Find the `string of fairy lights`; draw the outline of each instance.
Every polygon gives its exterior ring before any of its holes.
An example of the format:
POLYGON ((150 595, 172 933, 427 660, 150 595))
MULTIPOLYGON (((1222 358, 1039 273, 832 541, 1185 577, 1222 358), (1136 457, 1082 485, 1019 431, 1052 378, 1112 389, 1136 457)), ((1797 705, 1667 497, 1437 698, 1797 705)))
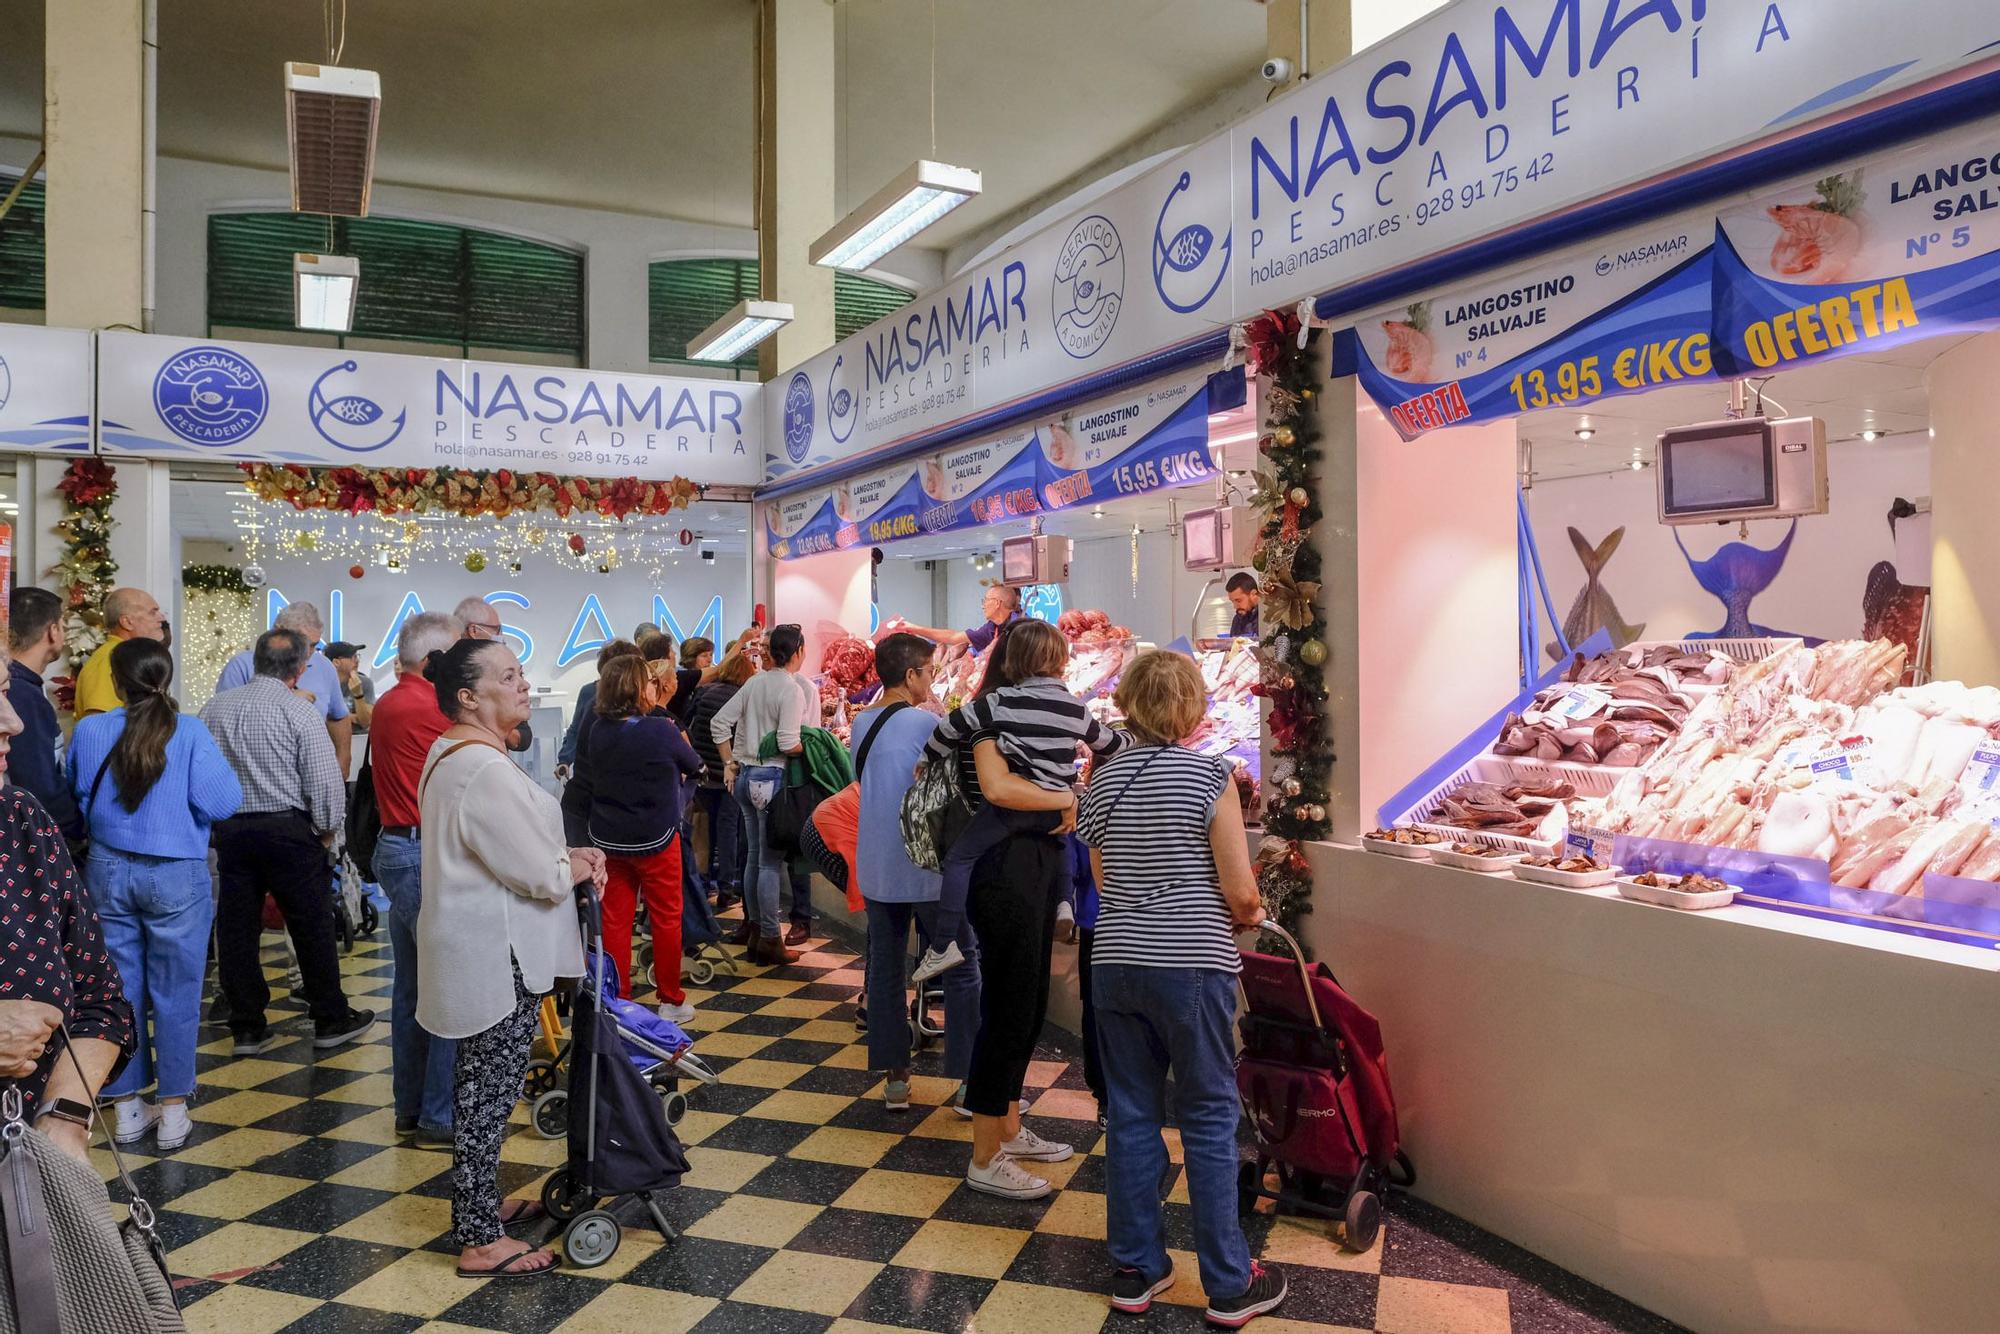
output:
POLYGON ((630 516, 623 521, 577 513, 564 520, 546 512, 472 518, 441 514, 393 515, 293 509, 237 492, 233 513, 246 569, 274 561, 304 558, 348 565, 350 575, 406 574, 422 566, 454 565, 476 574, 486 570, 519 573, 526 564, 544 563, 585 575, 637 570, 658 581, 701 561, 703 552, 722 542, 741 543, 748 517, 699 505, 696 511, 663 516, 630 516))

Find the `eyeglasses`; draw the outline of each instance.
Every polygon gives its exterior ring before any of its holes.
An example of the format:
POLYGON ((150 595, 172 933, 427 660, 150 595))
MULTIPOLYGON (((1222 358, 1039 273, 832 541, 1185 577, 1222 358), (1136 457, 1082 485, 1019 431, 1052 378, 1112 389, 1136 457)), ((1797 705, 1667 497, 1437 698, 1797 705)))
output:
POLYGON ((465 627, 466 633, 469 637, 483 639, 494 639, 500 636, 502 628, 499 622, 492 623, 470 622, 465 627))

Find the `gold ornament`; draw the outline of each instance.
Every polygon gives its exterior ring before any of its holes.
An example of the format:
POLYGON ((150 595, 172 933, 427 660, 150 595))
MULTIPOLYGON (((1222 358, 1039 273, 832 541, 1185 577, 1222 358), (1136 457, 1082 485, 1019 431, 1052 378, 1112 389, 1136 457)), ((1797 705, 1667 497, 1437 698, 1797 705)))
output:
POLYGON ((468 572, 477 574, 483 571, 487 564, 487 558, 483 552, 474 549, 466 555, 463 562, 464 567, 468 572))
POLYGON ((1287 420, 1295 414, 1301 402, 1300 397, 1284 387, 1274 384, 1264 394, 1264 404, 1267 419, 1275 422, 1287 420))
POLYGON ((1328 652, 1326 645, 1321 641, 1312 638, 1299 646, 1299 656, 1307 665, 1315 667, 1321 666, 1327 660, 1328 652))
POLYGON ((1312 823, 1324 822, 1327 817, 1326 809, 1323 805, 1315 803, 1303 807, 1300 812, 1305 819, 1312 823))
POLYGON ((1286 629, 1303 629, 1312 624, 1314 618, 1313 603, 1319 593, 1321 585, 1318 581, 1293 581, 1287 576, 1267 573, 1264 584, 1264 612, 1286 629))
POLYGON ((1300 396, 1303 400, 1310 401, 1316 397, 1316 389, 1309 387, 1300 390, 1300 396))
POLYGON ((1296 444, 1297 438, 1295 431, 1291 427, 1280 425, 1272 433, 1272 437, 1276 444, 1282 447, 1290 447, 1296 444))
POLYGON ((1310 497, 1308 492, 1302 487, 1294 487, 1288 492, 1287 499, 1292 505, 1302 508, 1309 502, 1310 497))
POLYGON ((1300 782, 1295 778, 1286 778, 1281 785, 1284 794, 1289 797, 1297 797, 1302 791, 1300 782))

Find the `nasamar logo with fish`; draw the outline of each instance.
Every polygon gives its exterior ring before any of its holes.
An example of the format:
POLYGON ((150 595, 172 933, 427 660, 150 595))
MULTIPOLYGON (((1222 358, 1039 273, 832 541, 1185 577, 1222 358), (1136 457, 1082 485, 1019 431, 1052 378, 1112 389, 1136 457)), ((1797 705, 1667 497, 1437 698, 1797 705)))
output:
POLYGON ((358 371, 358 364, 347 359, 326 371, 315 380, 308 395, 308 410, 313 427, 320 436, 339 449, 357 453, 371 452, 384 448, 399 436, 406 423, 407 409, 399 411, 392 421, 385 421, 386 410, 373 400, 357 393, 328 397, 327 382, 334 376, 358 371))
POLYGON ((215 346, 202 346, 182 351, 167 362, 157 374, 153 391, 155 409, 170 431, 197 445, 224 446, 238 442, 257 430, 268 412, 269 394, 264 378, 254 365, 230 350, 215 346))

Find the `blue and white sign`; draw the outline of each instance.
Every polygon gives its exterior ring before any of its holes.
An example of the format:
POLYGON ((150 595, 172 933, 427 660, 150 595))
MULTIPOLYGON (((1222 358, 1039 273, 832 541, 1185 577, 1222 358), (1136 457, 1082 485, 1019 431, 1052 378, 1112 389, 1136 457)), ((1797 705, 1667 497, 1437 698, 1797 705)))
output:
POLYGON ((784 395, 783 414, 783 434, 787 453, 795 462, 803 459, 810 448, 814 425, 814 396, 810 377, 802 371, 792 376, 784 395))
POLYGON ((0 450, 84 454, 90 451, 91 377, 92 336, 85 331, 37 326, 0 324, 0 450))
POLYGON ((756 386, 714 379, 625 375, 579 369, 502 364, 252 343, 193 343, 175 338, 111 331, 99 336, 98 406, 103 453, 165 458, 205 457, 235 461, 295 462, 320 466, 505 468, 573 475, 663 480, 679 475, 704 484, 752 485, 760 478, 762 428, 756 386))
POLYGON ((1155 382, 1127 394, 1086 404, 1058 419, 955 446, 939 453, 850 478, 833 487, 809 489, 764 506, 767 547, 778 559, 1004 523, 1038 514, 1209 479, 1216 469, 1207 441, 1207 418, 1211 405, 1206 373, 1192 373, 1155 382))
POLYGON ((2000 31, 1990 0, 1925 0, 1919 22, 1890 23, 1877 0, 1460 0, 1271 102, 1242 123, 1143 173, 800 367, 824 394, 837 357, 849 379, 854 415, 816 423, 804 449, 772 428, 766 476, 774 480, 865 456, 1213 332, 1216 327, 1387 273, 1454 248, 1583 210, 1642 181, 1988 57, 2000 31), (1145 267, 1119 265, 1107 284, 1104 244, 1113 235, 1145 249, 1145 267))

